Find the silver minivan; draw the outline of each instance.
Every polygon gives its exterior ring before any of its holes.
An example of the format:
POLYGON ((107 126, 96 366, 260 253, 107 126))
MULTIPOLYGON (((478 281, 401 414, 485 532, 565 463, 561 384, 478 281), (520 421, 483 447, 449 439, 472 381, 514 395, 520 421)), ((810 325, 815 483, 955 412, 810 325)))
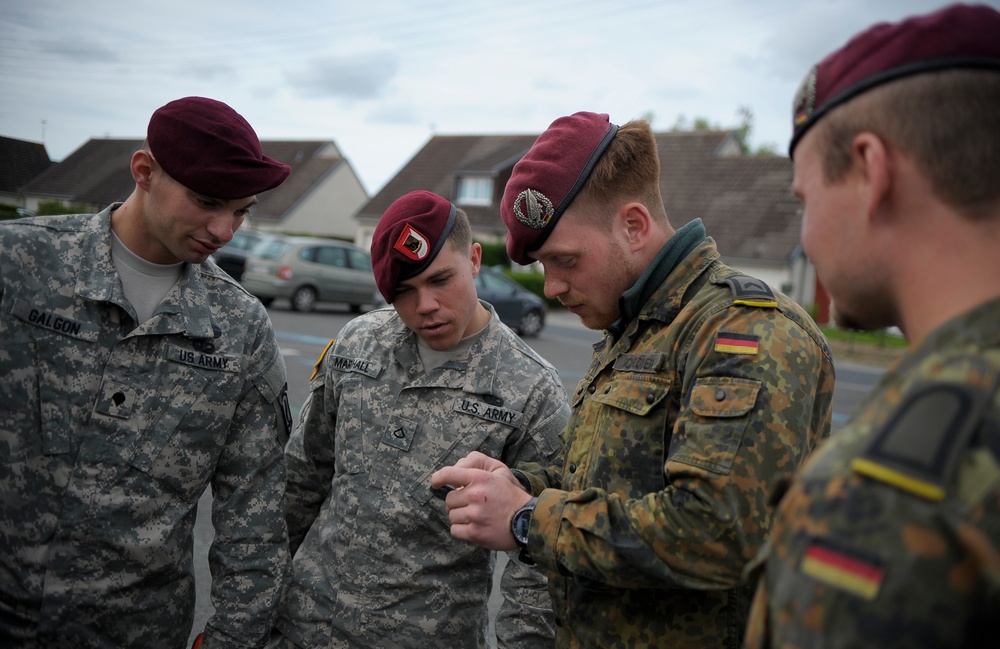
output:
POLYGON ((280 237, 264 242, 252 250, 240 283, 267 307, 277 298, 287 298, 295 311, 313 311, 320 302, 347 303, 353 313, 359 313, 364 305, 371 305, 376 287, 369 254, 351 244, 337 240, 306 237, 280 237))

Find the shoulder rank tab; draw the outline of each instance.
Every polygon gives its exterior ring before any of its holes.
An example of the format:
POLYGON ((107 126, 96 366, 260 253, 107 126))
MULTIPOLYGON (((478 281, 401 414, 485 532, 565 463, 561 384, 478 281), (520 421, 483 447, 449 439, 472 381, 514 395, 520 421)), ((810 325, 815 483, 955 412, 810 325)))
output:
POLYGON ((735 274, 724 278, 720 281, 729 285, 734 297, 734 304, 747 306, 771 308, 777 307, 777 301, 771 288, 763 281, 745 274, 735 274))
POLYGON ((903 402, 877 434, 864 454, 852 460, 851 466, 857 473, 894 486, 930 501, 940 501, 945 498, 947 488, 953 481, 959 459, 969 443, 979 424, 983 410, 989 402, 990 392, 980 387, 957 383, 934 383, 913 391, 903 402))
POLYGON ((322 352, 318 359, 314 365, 314 368, 309 380, 312 381, 318 374, 322 365, 323 361, 326 357, 327 353, 334 344, 336 339, 331 339, 325 347, 322 352))

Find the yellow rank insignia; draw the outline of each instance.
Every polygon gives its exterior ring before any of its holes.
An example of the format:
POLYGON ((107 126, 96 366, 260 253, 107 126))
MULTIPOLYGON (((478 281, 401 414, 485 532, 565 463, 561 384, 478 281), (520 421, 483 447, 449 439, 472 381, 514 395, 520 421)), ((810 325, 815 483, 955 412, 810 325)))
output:
POLYGON ((877 596, 885 575, 884 568, 870 561, 857 558, 818 543, 812 543, 807 549, 800 563, 801 571, 817 580, 867 600, 872 600, 877 596))
POLYGON ((720 332, 717 336, 714 349, 716 352, 738 354, 756 355, 759 350, 759 337, 753 335, 723 332, 720 332))

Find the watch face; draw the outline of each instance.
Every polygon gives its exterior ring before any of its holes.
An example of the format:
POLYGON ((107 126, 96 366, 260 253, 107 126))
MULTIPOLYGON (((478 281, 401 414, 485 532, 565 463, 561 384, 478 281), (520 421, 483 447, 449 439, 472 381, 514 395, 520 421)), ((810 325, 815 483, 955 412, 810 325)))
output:
POLYGON ((523 547, 527 546, 528 538, 528 532, 534 507, 537 499, 533 498, 524 506, 516 511, 511 521, 511 531, 516 541, 523 547))
POLYGON ((513 524, 513 534, 515 538, 520 544, 527 544, 528 529, 530 525, 530 511, 521 510, 516 513, 513 524))

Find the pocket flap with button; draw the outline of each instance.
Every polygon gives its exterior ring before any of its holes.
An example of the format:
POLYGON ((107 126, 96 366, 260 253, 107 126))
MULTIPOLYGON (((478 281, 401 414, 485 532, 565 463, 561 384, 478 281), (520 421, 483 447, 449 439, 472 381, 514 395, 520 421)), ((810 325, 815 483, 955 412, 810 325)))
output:
POLYGON ((690 396, 690 408, 695 414, 705 417, 739 417, 748 413, 755 405, 760 387, 760 381, 730 377, 707 377, 696 380, 690 396))
POLYGON ((628 373, 621 376, 617 376, 594 394, 593 399, 601 403, 606 404, 639 416, 644 416, 665 398, 669 391, 670 383, 669 379, 653 376, 628 373))

